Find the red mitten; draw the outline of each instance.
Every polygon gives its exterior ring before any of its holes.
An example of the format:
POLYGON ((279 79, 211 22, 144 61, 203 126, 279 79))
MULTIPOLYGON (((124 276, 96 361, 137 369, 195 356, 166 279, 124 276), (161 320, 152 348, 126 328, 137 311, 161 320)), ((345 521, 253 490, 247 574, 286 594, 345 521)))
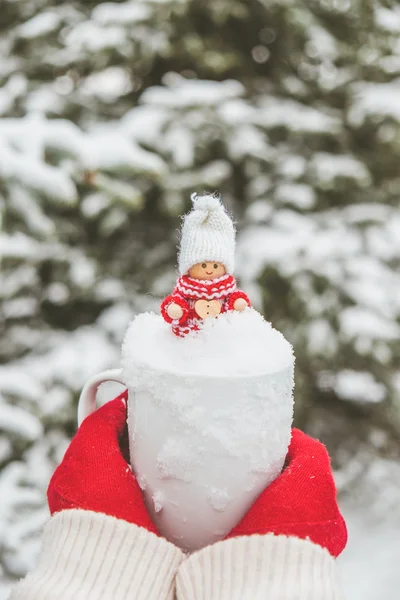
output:
POLYGON ((127 462, 127 443, 126 410, 127 390, 116 399, 106 404, 84 420, 67 450, 63 460, 55 472, 50 482, 47 495, 51 514, 67 509, 80 509, 103 513, 142 527, 154 533, 158 533, 147 512, 139 485, 127 462))
POLYGON ((331 470, 329 455, 324 444, 293 428, 292 438, 283 472, 259 497, 242 520, 231 532, 228 537, 245 536, 270 533, 308 539, 325 548, 336 558, 346 546, 347 532, 345 522, 339 510, 336 498, 336 489, 331 470))
POLYGON ((185 299, 178 293, 174 291, 173 295, 168 296, 162 301, 161 308, 161 312, 162 316, 166 322, 171 324, 174 321, 169 316, 167 311, 170 304, 176 304, 181 307, 183 313, 181 318, 177 319, 178 325, 183 325, 186 321, 188 317, 190 309, 189 305, 185 299))
POLYGON ((242 290, 237 290, 231 294, 230 295, 226 303, 225 310, 231 311, 234 310, 234 305, 237 299, 244 299, 248 306, 250 307, 251 305, 249 298, 242 290))

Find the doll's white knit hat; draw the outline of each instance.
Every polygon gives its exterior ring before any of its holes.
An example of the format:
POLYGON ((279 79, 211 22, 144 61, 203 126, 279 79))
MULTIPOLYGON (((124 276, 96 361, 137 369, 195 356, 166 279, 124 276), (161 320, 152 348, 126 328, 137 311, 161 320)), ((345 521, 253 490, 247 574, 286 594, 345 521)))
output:
POLYGON ((235 235, 235 229, 232 221, 217 195, 206 194, 201 196, 192 193, 193 210, 185 216, 182 230, 179 257, 179 269, 180 275, 185 275, 192 266, 203 261, 215 261, 223 264, 228 273, 233 273, 234 267, 235 235))

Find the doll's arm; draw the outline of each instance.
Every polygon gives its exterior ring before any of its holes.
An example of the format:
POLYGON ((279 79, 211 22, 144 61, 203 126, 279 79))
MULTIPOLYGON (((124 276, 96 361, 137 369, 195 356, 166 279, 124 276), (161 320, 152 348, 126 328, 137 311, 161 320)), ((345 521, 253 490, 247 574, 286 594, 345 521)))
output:
POLYGON ((237 310, 243 310, 247 307, 251 307, 250 301, 247 295, 241 290, 237 290, 231 294, 230 294, 226 302, 225 309, 226 311, 237 310), (237 299, 242 301, 236 304, 237 299))
POLYGON ((189 314, 190 308, 188 303, 182 295, 178 293, 174 290, 173 294, 169 296, 164 299, 161 305, 161 313, 164 319, 168 323, 177 322, 177 324, 181 325, 185 324, 189 314), (182 311, 182 314, 179 318, 175 319, 171 317, 168 311, 169 307, 174 304, 180 307, 182 311))

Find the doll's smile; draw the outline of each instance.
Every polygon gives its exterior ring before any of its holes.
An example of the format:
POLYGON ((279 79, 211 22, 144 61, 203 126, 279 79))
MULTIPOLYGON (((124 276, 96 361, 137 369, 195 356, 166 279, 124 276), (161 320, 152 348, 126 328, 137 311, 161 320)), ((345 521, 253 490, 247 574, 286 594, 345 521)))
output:
POLYGON ((214 261, 205 261, 201 263, 197 263, 190 268, 188 272, 189 276, 195 279, 202 280, 213 280, 225 275, 226 271, 225 266, 221 263, 214 261))

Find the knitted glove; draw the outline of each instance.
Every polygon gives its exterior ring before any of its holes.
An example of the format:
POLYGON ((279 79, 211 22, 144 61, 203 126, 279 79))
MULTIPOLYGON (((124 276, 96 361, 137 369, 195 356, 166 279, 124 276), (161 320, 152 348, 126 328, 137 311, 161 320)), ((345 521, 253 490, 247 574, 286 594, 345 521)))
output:
POLYGON ((310 437, 299 430, 292 429, 292 438, 283 472, 270 486, 265 489, 242 520, 231 532, 227 538, 270 533, 307 539, 327 549, 333 557, 337 557, 345 547, 347 540, 347 531, 345 523, 337 505, 335 484, 332 475, 329 456, 325 447, 322 443, 310 437))
POLYGON ((234 310, 234 306, 237 299, 243 299, 247 304, 250 308, 251 304, 249 298, 242 290, 236 290, 236 291, 229 295, 224 308, 227 312, 228 311, 234 310))
POLYGON ((174 289, 174 293, 163 300, 161 306, 161 312, 162 316, 166 322, 171 324, 174 320, 168 315, 168 307, 172 304, 177 304, 181 308, 183 312, 182 316, 178 319, 176 321, 180 326, 186 323, 190 310, 189 305, 185 299, 174 289))
POLYGON ((157 530, 146 510, 142 493, 137 481, 129 466, 126 418, 126 410, 127 390, 116 399, 106 404, 84 420, 67 450, 62 462, 55 472, 50 482, 47 495, 51 514, 67 509, 80 509, 102 513, 134 524, 157 534, 157 530))

